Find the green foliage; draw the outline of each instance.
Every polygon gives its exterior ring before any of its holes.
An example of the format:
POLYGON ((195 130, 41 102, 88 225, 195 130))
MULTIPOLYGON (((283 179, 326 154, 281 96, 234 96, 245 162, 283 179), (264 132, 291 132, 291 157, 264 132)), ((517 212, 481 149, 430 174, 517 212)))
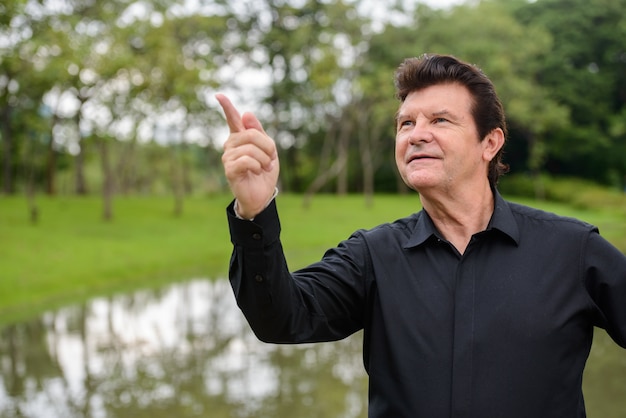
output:
MULTIPOLYGON (((0 5, 0 137, 1 177, 4 193, 14 193, 32 181, 53 194, 57 181, 72 172, 77 184, 64 190, 78 190, 78 179, 91 175, 81 162, 98 156, 104 184, 121 183, 119 166, 142 165, 152 151, 145 143, 157 140, 180 143, 180 138, 214 148, 224 138, 224 121, 211 99, 215 89, 230 91, 244 102, 241 106, 258 114, 270 134, 276 138, 282 162, 281 183, 285 190, 304 191, 321 178, 321 189, 344 191, 398 190, 393 178, 393 114, 398 106, 393 96, 393 71, 404 58, 428 52, 448 53, 477 64, 493 79, 504 103, 511 130, 506 158, 516 170, 576 176, 623 187, 626 182, 626 103, 626 0, 492 0, 470 1, 444 9, 389 0, 385 15, 366 14, 367 5, 360 1, 264 1, 256 2, 208 0, 191 10, 172 0, 157 0, 138 3, 121 0, 101 2, 58 1, 59 8, 45 2, 12 1, 0 5), (91 150, 88 141, 133 143, 132 152, 106 160, 103 152, 91 150), (70 167, 63 173, 60 162, 70 167)), ((201 179, 209 171, 214 184, 224 184, 212 158, 192 177, 201 179)), ((176 184, 173 173, 166 183, 176 184)))
POLYGON ((516 12, 517 19, 524 23, 543 26, 550 34, 553 46, 541 62, 537 79, 559 103, 570 109, 571 117, 568 123, 551 132, 548 166, 557 167, 561 174, 583 177, 609 183, 617 170, 618 177, 626 175, 623 165, 626 142, 626 134, 610 131, 626 107, 626 19, 623 12, 626 7, 626 0, 543 0, 532 3, 516 12))

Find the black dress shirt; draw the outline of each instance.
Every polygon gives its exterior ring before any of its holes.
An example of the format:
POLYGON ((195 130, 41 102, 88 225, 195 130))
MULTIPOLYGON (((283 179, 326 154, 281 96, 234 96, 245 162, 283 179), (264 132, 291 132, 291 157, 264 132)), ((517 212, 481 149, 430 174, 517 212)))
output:
POLYGON ((626 348, 626 257, 598 234, 597 228, 582 222, 507 202, 495 191, 495 210, 487 229, 473 236, 463 256, 441 236, 424 210, 403 219, 368 230, 358 231, 309 267, 289 273, 279 237, 280 225, 274 201, 252 221, 237 220, 230 205, 227 211, 234 250, 230 268, 230 279, 238 303, 257 337, 266 342, 290 343, 338 340, 364 328, 364 364, 369 376, 369 417, 573 418, 586 416, 581 386, 583 370, 591 347, 594 326, 604 328, 618 345, 626 348))

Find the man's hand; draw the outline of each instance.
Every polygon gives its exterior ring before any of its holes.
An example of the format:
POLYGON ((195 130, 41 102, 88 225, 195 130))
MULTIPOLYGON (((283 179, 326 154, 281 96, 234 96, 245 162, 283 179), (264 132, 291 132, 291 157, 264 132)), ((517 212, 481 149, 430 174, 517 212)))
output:
POLYGON ((237 211, 240 216, 246 219, 251 219, 263 210, 272 197, 277 183, 279 171, 279 162, 275 142, 267 135, 258 119, 252 113, 245 113, 241 115, 226 96, 222 94, 217 94, 216 98, 224 111, 230 131, 230 135, 224 145, 224 151, 222 158, 225 174, 232 192, 237 200, 237 211))

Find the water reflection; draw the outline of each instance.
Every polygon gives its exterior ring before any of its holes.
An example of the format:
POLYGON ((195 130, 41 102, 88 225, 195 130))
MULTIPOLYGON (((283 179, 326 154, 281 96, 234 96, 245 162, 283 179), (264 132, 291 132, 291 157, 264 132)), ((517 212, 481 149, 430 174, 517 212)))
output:
MULTIPOLYGON (((361 358, 361 334, 337 343, 290 346, 279 346, 260 343, 253 335, 236 305, 227 280, 194 280, 157 290, 140 291, 132 294, 92 300, 84 304, 50 312, 32 321, 9 326, 0 331, 0 418, 57 418, 192 417, 231 418, 262 417, 337 418, 366 417, 367 385, 361 358)), ((602 331, 598 331, 585 376, 585 391, 589 418, 626 418, 626 355, 602 331)))
POLYGON ((236 306, 227 280, 196 280, 157 291, 143 291, 128 295, 96 299, 82 305, 51 312, 33 321, 4 328, 0 345, 1 374, 0 379, 0 417, 152 417, 357 417, 366 415, 366 383, 360 355, 361 339, 358 335, 338 343, 297 346, 276 346, 257 342, 236 306))

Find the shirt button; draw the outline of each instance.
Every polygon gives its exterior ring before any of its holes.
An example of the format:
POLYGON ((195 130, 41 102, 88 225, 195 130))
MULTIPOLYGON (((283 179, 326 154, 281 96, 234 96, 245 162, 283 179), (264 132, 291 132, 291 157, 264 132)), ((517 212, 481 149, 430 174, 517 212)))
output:
POLYGON ((261 234, 259 233, 253 233, 252 238, 255 240, 260 240, 261 238, 261 234))
POLYGON ((254 280, 259 283, 263 282, 264 279, 262 275, 258 274, 256 276, 255 274, 254 280))

